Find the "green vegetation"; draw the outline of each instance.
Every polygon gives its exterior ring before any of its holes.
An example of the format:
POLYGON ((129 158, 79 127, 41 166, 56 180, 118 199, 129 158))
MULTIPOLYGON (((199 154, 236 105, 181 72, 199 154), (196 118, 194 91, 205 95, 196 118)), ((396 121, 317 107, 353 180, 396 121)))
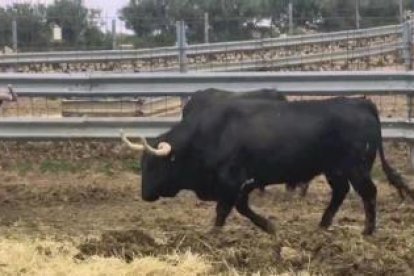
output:
MULTIPOLYGON (((119 11, 119 18, 136 34, 128 37, 122 36, 122 43, 130 42, 140 47, 146 47, 171 45, 175 44, 175 21, 180 20, 185 20, 187 27, 187 36, 190 43, 204 42, 204 13, 209 13, 210 35, 210 41, 227 41, 252 38, 259 36, 275 36, 288 30, 288 0, 130 0, 128 4, 119 11), (258 27, 257 22, 263 19, 271 21, 272 28, 258 27)), ((17 19, 19 50, 80 49, 111 49, 111 35, 103 32, 100 27, 102 18, 99 10, 89 9, 83 5, 81 0, 57 0, 48 5, 38 4, 16 4, 0 7, 0 47, 12 45, 12 19, 17 19), (62 29, 62 42, 52 42, 52 25, 59 25, 62 29)), ((343 29, 351 29, 355 27, 355 0, 291 0, 293 4, 293 20, 296 27, 311 27, 324 31, 331 31, 343 29)), ((361 27, 375 26, 399 22, 399 0, 360 0, 361 27)), ((414 1, 404 0, 404 9, 413 9, 414 1)))
POLYGON ((64 49, 101 48, 108 48, 111 44, 111 39, 99 29, 97 21, 101 18, 99 10, 88 9, 82 5, 81 0, 57 0, 47 6, 40 4, 15 4, 4 7, 0 7, 0 46, 12 46, 12 22, 14 18, 17 23, 17 27, 18 45, 20 50, 32 50, 64 49), (62 28, 62 42, 56 43, 52 42, 52 26, 55 24, 62 28))
POLYGON ((23 176, 30 172, 37 171, 44 173, 60 174, 65 173, 77 173, 91 170, 103 173, 108 176, 114 175, 120 171, 127 171, 136 173, 140 172, 141 167, 138 159, 132 158, 128 158, 124 159, 106 161, 104 160, 88 159, 77 161, 72 160, 46 159, 38 163, 35 163, 31 161, 20 161, 9 167, 14 168, 19 174, 23 176))

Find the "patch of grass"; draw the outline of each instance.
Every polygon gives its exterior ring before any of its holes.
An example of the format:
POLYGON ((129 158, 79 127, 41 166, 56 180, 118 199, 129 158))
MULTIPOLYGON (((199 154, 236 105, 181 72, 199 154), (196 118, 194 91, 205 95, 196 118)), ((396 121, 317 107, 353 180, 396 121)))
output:
POLYGON ((81 163, 71 162, 63 160, 46 160, 41 163, 39 168, 42 173, 48 173, 46 172, 53 173, 61 173, 68 172, 72 173, 84 170, 84 165, 83 167, 81 163))
POLYGON ((122 162, 122 169, 125 170, 136 172, 140 172, 141 170, 141 166, 140 162, 136 159, 135 158, 133 159, 123 159, 122 162))
POLYGON ((23 176, 27 174, 29 171, 33 170, 33 164, 31 162, 21 161, 23 162, 18 162, 15 166, 16 170, 18 171, 19 175, 23 176))
POLYGON ((60 160, 48 159, 38 162, 23 160, 15 163, 10 167, 18 172, 19 175, 23 176, 32 171, 39 171, 42 173, 52 173, 56 174, 63 173, 75 173, 85 171, 90 169, 104 174, 108 176, 112 176, 118 171, 141 172, 141 167, 140 162, 135 158, 126 158, 128 159, 114 160, 98 160, 100 161, 92 160, 80 160, 76 161, 72 160, 60 160))
POLYGON ((103 173, 108 176, 111 176, 115 174, 114 166, 113 162, 103 162, 103 164, 102 164, 98 167, 98 171, 103 173))

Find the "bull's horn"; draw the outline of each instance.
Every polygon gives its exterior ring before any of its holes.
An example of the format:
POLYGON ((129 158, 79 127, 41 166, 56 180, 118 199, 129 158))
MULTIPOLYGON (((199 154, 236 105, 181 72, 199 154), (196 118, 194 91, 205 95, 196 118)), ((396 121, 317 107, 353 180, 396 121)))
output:
POLYGON ((167 156, 171 153, 172 149, 171 145, 169 143, 165 142, 160 142, 157 147, 157 149, 152 148, 150 145, 148 145, 145 139, 145 138, 140 139, 142 140, 147 151, 157 156, 167 156))
POLYGON ((13 101, 17 101, 17 95, 13 88, 14 87, 10 84, 8 84, 8 88, 10 96, 10 100, 13 101))
POLYGON ((144 150, 144 146, 140 144, 136 144, 131 142, 126 136, 126 135, 122 129, 120 132, 122 141, 129 147, 134 150, 138 151, 142 151, 144 150))
POLYGON ((121 131, 121 137, 124 142, 132 149, 139 151, 140 151, 144 150, 150 154, 157 156, 168 156, 171 152, 172 148, 170 144, 166 142, 160 142, 157 147, 157 149, 149 145, 147 141, 144 137, 139 137, 142 143, 142 146, 141 144, 137 144, 130 142, 123 131, 121 131))

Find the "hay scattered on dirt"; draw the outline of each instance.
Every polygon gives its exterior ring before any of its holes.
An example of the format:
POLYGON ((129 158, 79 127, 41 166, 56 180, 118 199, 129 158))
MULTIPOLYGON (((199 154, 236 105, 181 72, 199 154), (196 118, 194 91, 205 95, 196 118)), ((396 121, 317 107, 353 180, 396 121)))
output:
POLYGON ((71 257, 76 253, 76 249, 70 244, 50 241, 30 240, 21 241, 17 240, 4 239, 0 241, 0 275, 63 275, 92 276, 97 275, 101 276, 108 275, 178 275, 208 275, 212 269, 212 266, 198 254, 194 254, 189 251, 182 254, 174 254, 153 257, 149 256, 139 258, 135 258, 132 262, 128 264, 118 258, 114 257, 109 258, 95 257, 82 261, 71 257))

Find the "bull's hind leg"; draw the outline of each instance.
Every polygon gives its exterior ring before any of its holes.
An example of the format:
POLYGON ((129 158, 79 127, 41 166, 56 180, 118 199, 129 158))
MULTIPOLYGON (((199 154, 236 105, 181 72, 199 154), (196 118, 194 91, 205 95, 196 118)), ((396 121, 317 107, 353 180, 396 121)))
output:
POLYGON ((233 205, 231 202, 223 201, 219 201, 216 206, 216 217, 215 221, 214 226, 216 229, 221 228, 223 225, 224 227, 225 222, 233 207, 233 205))
POLYGON ((262 216, 254 212, 250 207, 248 203, 249 197, 250 192, 257 188, 255 184, 249 184, 243 188, 236 203, 236 208, 239 213, 248 218, 257 226, 266 232, 272 235, 275 231, 275 229, 273 225, 269 220, 262 216))
POLYGON ((332 223, 334 217, 346 196, 349 191, 350 187, 347 178, 341 175, 333 174, 326 174, 326 178, 332 190, 331 200, 328 206, 323 215, 320 223, 320 227, 324 228, 328 228, 332 223))
POLYGON ((350 177, 350 181, 352 185, 355 190, 361 197, 363 201, 366 219, 365 217, 365 227, 363 233, 365 235, 371 235, 375 231, 376 223, 376 201, 377 191, 376 187, 368 173, 361 172, 360 170, 356 170, 351 173, 350 177))

